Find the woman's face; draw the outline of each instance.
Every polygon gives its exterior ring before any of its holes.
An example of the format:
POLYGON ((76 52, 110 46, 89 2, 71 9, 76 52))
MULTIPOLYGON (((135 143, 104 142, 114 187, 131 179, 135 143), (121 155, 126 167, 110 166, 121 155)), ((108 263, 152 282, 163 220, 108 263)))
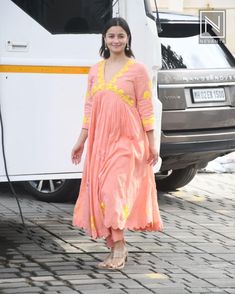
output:
POLYGON ((108 29, 104 38, 106 46, 107 46, 110 51, 111 54, 120 54, 124 52, 125 50, 125 48, 128 43, 128 38, 127 34, 123 28, 119 26, 113 26, 108 29))

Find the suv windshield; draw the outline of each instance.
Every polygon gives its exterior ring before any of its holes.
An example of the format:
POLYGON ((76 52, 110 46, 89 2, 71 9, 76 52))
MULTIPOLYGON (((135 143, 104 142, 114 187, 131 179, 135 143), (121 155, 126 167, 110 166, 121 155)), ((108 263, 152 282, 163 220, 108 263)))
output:
MULTIPOLYGON (((162 32, 159 34, 162 45, 162 49, 163 69, 178 68, 198 69, 209 68, 229 68, 235 66, 235 62, 233 57, 223 43, 205 44, 199 44, 199 23, 188 22, 183 22, 178 23, 170 22, 162 22, 162 32)), ((210 36, 212 39, 214 35, 213 31, 204 33, 205 36, 210 36)))

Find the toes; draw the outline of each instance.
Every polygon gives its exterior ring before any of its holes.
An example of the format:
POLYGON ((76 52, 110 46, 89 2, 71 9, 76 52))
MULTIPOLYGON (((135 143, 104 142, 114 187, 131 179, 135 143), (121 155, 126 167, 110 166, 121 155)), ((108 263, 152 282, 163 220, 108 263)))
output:
POLYGON ((111 263, 109 266, 114 269, 120 267, 122 265, 122 261, 118 262, 118 261, 114 263, 111 263))
POLYGON ((103 262, 102 262, 98 264, 98 268, 105 268, 106 266, 107 265, 103 262))
POLYGON ((111 254, 109 254, 102 262, 98 263, 98 267, 105 268, 110 266, 111 258, 111 254))

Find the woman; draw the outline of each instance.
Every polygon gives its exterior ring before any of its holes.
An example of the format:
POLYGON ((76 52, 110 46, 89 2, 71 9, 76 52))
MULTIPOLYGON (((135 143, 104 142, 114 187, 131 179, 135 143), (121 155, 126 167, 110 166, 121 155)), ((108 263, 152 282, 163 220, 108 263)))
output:
POLYGON ((151 95, 151 84, 145 67, 133 60, 134 55, 131 49, 131 34, 128 25, 123 18, 112 18, 104 28, 100 53, 104 60, 93 66, 90 70, 88 78, 88 87, 85 106, 85 113, 82 131, 72 151, 72 162, 77 165, 80 161, 86 140, 88 137, 87 152, 80 192, 74 211, 73 224, 84 229, 93 238, 101 237, 105 238, 107 247, 110 248, 110 253, 103 262, 97 264, 99 268, 119 269, 123 268, 128 255, 125 242, 123 229, 157 231, 162 229, 162 223, 158 209, 156 189, 152 167, 158 160, 158 154, 154 137, 154 116, 151 95))

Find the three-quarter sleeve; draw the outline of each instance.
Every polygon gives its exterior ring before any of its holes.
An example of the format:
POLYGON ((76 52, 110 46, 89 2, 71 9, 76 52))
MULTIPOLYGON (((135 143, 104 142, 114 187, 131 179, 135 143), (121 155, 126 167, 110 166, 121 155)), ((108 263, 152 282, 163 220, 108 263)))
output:
POLYGON ((85 100, 84 111, 83 121, 82 128, 87 129, 89 128, 91 114, 92 106, 92 99, 91 95, 92 83, 92 78, 91 73, 89 73, 88 78, 88 82, 86 94, 85 100))
POLYGON ((154 113, 152 99, 152 84, 147 71, 145 67, 141 64, 139 71, 138 75, 137 75, 135 84, 136 100, 138 112, 139 112, 143 127, 145 131, 149 131, 154 129, 154 113))

